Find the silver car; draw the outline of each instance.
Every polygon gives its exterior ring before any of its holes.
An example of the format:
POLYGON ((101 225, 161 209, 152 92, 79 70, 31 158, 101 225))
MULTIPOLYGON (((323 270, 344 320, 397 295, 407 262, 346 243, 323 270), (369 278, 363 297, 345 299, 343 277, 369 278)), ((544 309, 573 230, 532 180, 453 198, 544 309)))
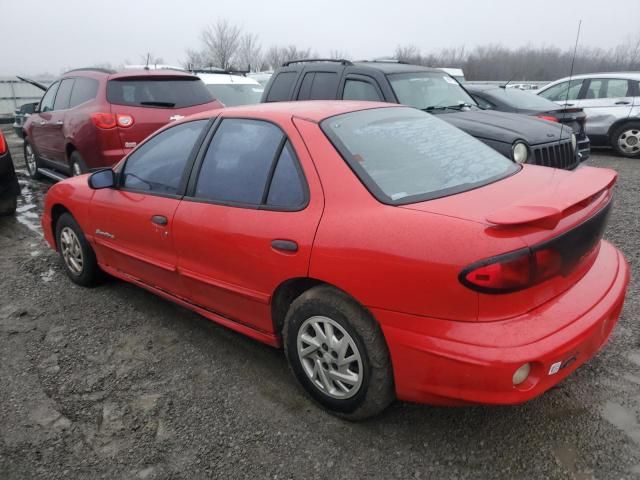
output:
POLYGON ((537 94, 566 107, 581 107, 587 115, 586 132, 594 146, 611 146, 619 153, 627 157, 640 157, 640 72, 613 72, 576 75, 569 81, 568 77, 553 82, 542 87, 537 94))

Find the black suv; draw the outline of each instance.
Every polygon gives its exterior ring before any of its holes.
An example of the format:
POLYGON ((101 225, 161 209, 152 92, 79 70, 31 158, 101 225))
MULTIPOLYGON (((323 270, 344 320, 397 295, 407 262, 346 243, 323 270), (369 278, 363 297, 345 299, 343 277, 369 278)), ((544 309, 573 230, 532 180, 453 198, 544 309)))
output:
POLYGON ((502 154, 518 163, 529 163, 566 169, 574 169, 580 162, 580 156, 576 148, 577 139, 571 129, 543 120, 522 115, 495 111, 484 111, 458 81, 441 70, 397 62, 375 61, 352 62, 345 60, 306 59, 287 62, 273 74, 263 93, 262 102, 302 100, 355 100, 380 101, 405 104, 437 115, 444 120, 482 141, 502 154))

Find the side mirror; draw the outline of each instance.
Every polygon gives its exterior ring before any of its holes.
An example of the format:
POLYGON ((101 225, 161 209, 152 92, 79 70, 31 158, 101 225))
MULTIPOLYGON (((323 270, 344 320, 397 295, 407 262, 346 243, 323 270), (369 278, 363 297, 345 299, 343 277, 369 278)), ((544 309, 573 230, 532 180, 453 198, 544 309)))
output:
POLYGON ((113 188, 116 183, 116 179, 115 172, 111 169, 103 169, 95 172, 90 175, 88 182, 90 188, 95 189, 113 188))

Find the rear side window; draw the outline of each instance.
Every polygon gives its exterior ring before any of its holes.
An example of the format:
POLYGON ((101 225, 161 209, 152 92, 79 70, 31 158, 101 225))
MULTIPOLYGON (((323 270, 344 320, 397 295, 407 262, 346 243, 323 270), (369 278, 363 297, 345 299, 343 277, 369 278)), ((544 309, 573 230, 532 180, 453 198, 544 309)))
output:
POLYGON ((213 101, 213 97, 199 78, 156 77, 150 78, 140 78, 132 77, 128 78, 110 80, 107 85, 107 97, 108 101, 115 104, 141 107, 160 108, 183 108, 207 103, 213 101))
POLYGON ((351 168, 373 195, 381 202, 394 205, 406 204, 458 193, 490 183, 518 171, 518 166, 491 148, 455 127, 425 112, 409 108, 393 107, 357 111, 333 117, 321 122, 322 129, 351 168))
POLYGON ((358 80, 347 80, 344 87, 343 98, 345 100, 379 101, 382 100, 373 85, 367 82, 358 80))
POLYGON ((163 131, 146 142, 130 155, 126 162, 123 172, 123 186, 129 189, 162 194, 177 194, 184 174, 185 167, 200 135, 207 124, 208 120, 198 120, 181 124, 163 131))
POLYGON ((294 152, 289 142, 287 141, 279 157, 273 176, 268 193, 267 200, 267 204, 271 206, 289 209, 295 209, 301 207, 305 201, 305 188, 303 185, 302 175, 299 169, 294 152))
POLYGON ((584 99, 595 99, 614 98, 631 96, 630 90, 630 85, 628 81, 623 79, 591 79, 588 87, 585 93, 584 99))
POLYGON ((70 98, 69 108, 72 108, 95 98, 97 94, 99 83, 97 80, 88 78, 76 78, 70 98))
POLYGON ((222 203, 235 203, 253 205, 262 204, 274 160, 284 141, 284 135, 278 127, 268 122, 245 119, 224 119, 218 128, 203 160, 196 185, 195 197, 222 203))
POLYGON ((61 82, 56 95, 54 106, 54 110, 63 110, 69 108, 69 103, 70 97, 74 82, 74 79, 65 79, 61 81, 61 82))
POLYGON ((336 99, 339 79, 337 73, 327 72, 316 72, 312 83, 309 95, 306 98, 310 100, 332 100, 336 99))
POLYGON ((276 77, 271 84, 266 100, 267 102, 286 101, 290 99, 290 94, 298 72, 280 72, 276 77))

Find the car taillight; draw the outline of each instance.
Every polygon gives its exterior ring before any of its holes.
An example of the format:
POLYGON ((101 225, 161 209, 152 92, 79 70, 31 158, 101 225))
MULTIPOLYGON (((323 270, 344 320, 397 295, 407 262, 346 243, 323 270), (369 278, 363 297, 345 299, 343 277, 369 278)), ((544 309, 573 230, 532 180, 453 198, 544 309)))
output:
POLYGON ((537 250, 526 248, 520 250, 474 263, 462 271, 459 278, 464 285, 474 290, 484 293, 508 293, 524 289, 533 286, 561 273, 562 269, 562 259, 560 254, 552 248, 545 248, 537 250))
POLYGON ((537 115, 537 118, 557 123, 559 121, 556 117, 547 115, 537 115))
POLYGON ((7 149, 7 143, 1 131, 0 134, 0 155, 4 155, 6 153, 7 149))
POLYGON ((117 126, 122 128, 126 128, 130 127, 134 124, 134 120, 131 115, 123 114, 116 114, 100 112, 91 114, 91 118, 93 122, 98 128, 105 129, 111 129, 117 126))

